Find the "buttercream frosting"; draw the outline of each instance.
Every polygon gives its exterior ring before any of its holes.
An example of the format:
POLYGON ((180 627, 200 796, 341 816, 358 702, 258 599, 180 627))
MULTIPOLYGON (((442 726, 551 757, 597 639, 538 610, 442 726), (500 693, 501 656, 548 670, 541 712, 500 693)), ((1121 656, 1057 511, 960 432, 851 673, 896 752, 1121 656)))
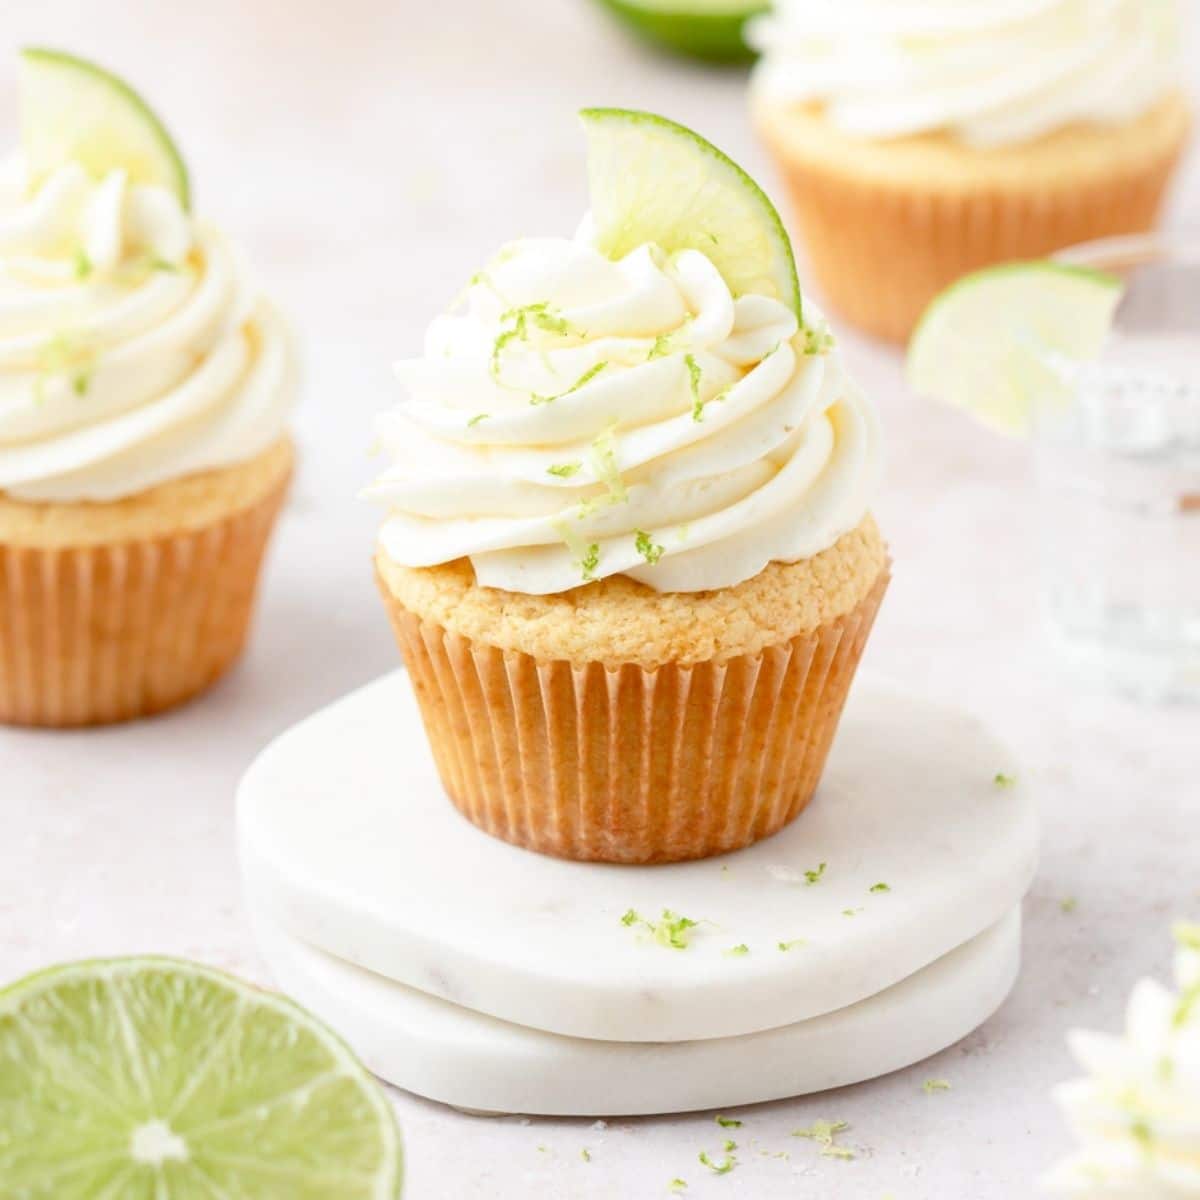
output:
POLYGON ((764 53, 754 77, 757 92, 781 103, 819 103, 830 120, 848 134, 881 139, 947 130, 980 146, 1020 143, 1078 122, 1112 124, 1135 120, 1179 85, 1179 20, 1177 0, 778 0, 772 13, 751 23, 747 38, 764 53))
POLYGON ((735 296, 706 255, 692 249, 670 256, 647 244, 614 262, 594 249, 587 222, 575 239, 532 239, 511 243, 470 285, 462 302, 428 329, 423 355, 396 367, 408 395, 380 422, 380 440, 391 461, 367 492, 389 508, 379 540, 389 559, 420 568, 469 556, 481 585, 530 594, 558 593, 617 573, 659 590, 684 592, 732 586, 757 574, 771 561, 796 561, 826 549, 863 519, 879 472, 880 440, 874 409, 848 377, 822 319, 810 305, 803 328, 787 305, 762 295, 735 296))

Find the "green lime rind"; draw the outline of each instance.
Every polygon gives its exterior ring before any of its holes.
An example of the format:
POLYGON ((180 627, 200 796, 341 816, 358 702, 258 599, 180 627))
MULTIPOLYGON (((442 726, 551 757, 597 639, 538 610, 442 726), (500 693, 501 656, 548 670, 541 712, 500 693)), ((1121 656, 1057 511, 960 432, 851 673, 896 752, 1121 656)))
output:
POLYGON ((205 966, 169 958, 141 957, 78 962, 49 968, 0 990, 0 1175, 7 1193, 33 1200, 208 1200, 230 1194, 245 1200, 321 1200, 336 1193, 340 1200, 396 1200, 402 1190, 403 1152, 394 1113, 378 1085, 335 1034, 293 1002, 205 966))
POLYGON ((114 168, 125 168, 133 182, 163 186, 172 191, 186 210, 191 206, 191 188, 188 170, 176 143, 163 122, 139 93, 120 77, 90 61, 57 49, 34 47, 21 50, 21 143, 32 179, 38 181, 67 162, 77 162, 98 178, 114 168))
POLYGON ((1063 400, 1064 377, 1058 363, 1092 361, 1103 351, 1124 286, 1121 279, 1089 268, 1046 260, 1014 263, 988 268, 964 277, 936 297, 922 317, 910 341, 906 367, 909 384, 914 392, 965 410, 988 427, 1013 436, 1028 436, 1036 402, 1063 400))
POLYGON ((644 41, 676 53, 714 63, 743 63, 752 61, 757 55, 745 40, 744 29, 748 20, 766 11, 770 6, 762 0, 719 0, 715 3, 695 0, 600 0, 607 9, 644 41))
POLYGON ((802 297, 792 245, 779 213, 760 186, 728 156, 689 128, 656 114, 613 108, 587 108, 580 113, 588 140, 589 191, 599 250, 616 259, 649 242, 672 254, 688 248, 702 252, 712 261, 735 294, 763 294, 781 300, 802 320, 802 297))

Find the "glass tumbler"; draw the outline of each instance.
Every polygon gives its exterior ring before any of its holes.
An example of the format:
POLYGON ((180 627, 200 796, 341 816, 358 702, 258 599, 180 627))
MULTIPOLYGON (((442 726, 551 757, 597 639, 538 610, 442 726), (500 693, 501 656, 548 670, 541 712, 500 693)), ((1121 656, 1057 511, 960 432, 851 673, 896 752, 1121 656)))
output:
POLYGON ((1200 238, 1150 235, 1100 241, 1064 252, 1058 259, 1120 276, 1126 284, 1109 343, 1099 361, 1070 368, 1064 394, 1035 405, 1033 436, 1039 504, 1044 619, 1051 641, 1075 672, 1143 700, 1200 700, 1200 238))

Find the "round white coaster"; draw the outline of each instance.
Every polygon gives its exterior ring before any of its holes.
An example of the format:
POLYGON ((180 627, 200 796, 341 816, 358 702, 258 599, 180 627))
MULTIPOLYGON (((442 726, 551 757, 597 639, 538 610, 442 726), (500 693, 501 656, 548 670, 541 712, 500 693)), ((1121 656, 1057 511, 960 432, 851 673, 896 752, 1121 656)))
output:
POLYGON ((820 790, 807 812, 775 838, 724 858, 670 866, 628 867, 570 863, 525 852, 482 834, 460 817, 441 790, 406 675, 394 673, 343 699, 287 732, 263 752, 242 781, 239 797, 240 848, 246 883, 267 915, 289 933, 336 956, 471 1010, 554 1033, 619 1041, 678 1041, 735 1036, 783 1026, 844 1007, 886 989, 990 927, 1017 904, 1033 878, 1037 851, 1037 814, 1009 752, 963 713, 864 677, 855 684, 820 790), (661 945, 632 911, 653 925, 666 910, 696 921, 687 950, 661 945))
POLYGON ((254 918, 259 945, 281 988, 323 1018, 344 1037, 372 1071, 390 1083, 435 1100, 477 1111, 547 1115, 604 1116, 666 1113, 735 1106, 807 1094, 862 1081, 908 1066, 949 1046, 983 1023, 1000 1005, 1016 979, 1020 956, 1020 914, 1016 909, 988 931, 877 996, 817 1018, 752 1035, 671 1043, 606 1042, 545 1033, 474 1013, 353 966, 297 941, 261 913, 254 918))

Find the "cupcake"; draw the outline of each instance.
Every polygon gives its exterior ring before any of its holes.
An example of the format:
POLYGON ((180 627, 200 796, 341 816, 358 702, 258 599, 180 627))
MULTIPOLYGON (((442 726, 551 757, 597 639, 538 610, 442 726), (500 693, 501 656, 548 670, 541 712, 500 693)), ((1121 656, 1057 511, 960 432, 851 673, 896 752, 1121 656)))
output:
POLYGON ((441 779, 452 802, 478 828, 528 849, 577 860, 644 864, 698 858, 744 847, 793 821, 813 795, 889 574, 886 549, 868 509, 881 463, 875 410, 847 375, 826 322, 799 295, 788 241, 766 196, 724 156, 688 130, 644 113, 587 112, 592 211, 575 238, 532 238, 507 244, 427 333, 423 356, 397 366, 408 396, 381 420, 380 436, 391 462, 368 491, 388 507, 375 555, 378 582, 414 687, 441 779))
POLYGON ((162 125, 126 85, 92 64, 50 51, 27 51, 22 62, 22 147, 0 172, 0 722, 53 726, 84 725, 138 717, 176 705, 211 685, 237 657, 246 638, 262 558, 292 472, 292 452, 285 426, 294 391, 292 355, 284 328, 221 233, 192 216, 187 171, 162 125))
POLYGON ((748 37, 764 54, 752 80, 754 118, 788 185, 815 274, 830 304, 849 320, 886 339, 906 339, 929 300, 960 276, 991 263, 1042 257, 1073 243, 1152 229, 1189 134, 1192 117, 1180 84, 1179 19, 1175 0, 838 0, 778 0, 774 13, 753 23, 748 37))

